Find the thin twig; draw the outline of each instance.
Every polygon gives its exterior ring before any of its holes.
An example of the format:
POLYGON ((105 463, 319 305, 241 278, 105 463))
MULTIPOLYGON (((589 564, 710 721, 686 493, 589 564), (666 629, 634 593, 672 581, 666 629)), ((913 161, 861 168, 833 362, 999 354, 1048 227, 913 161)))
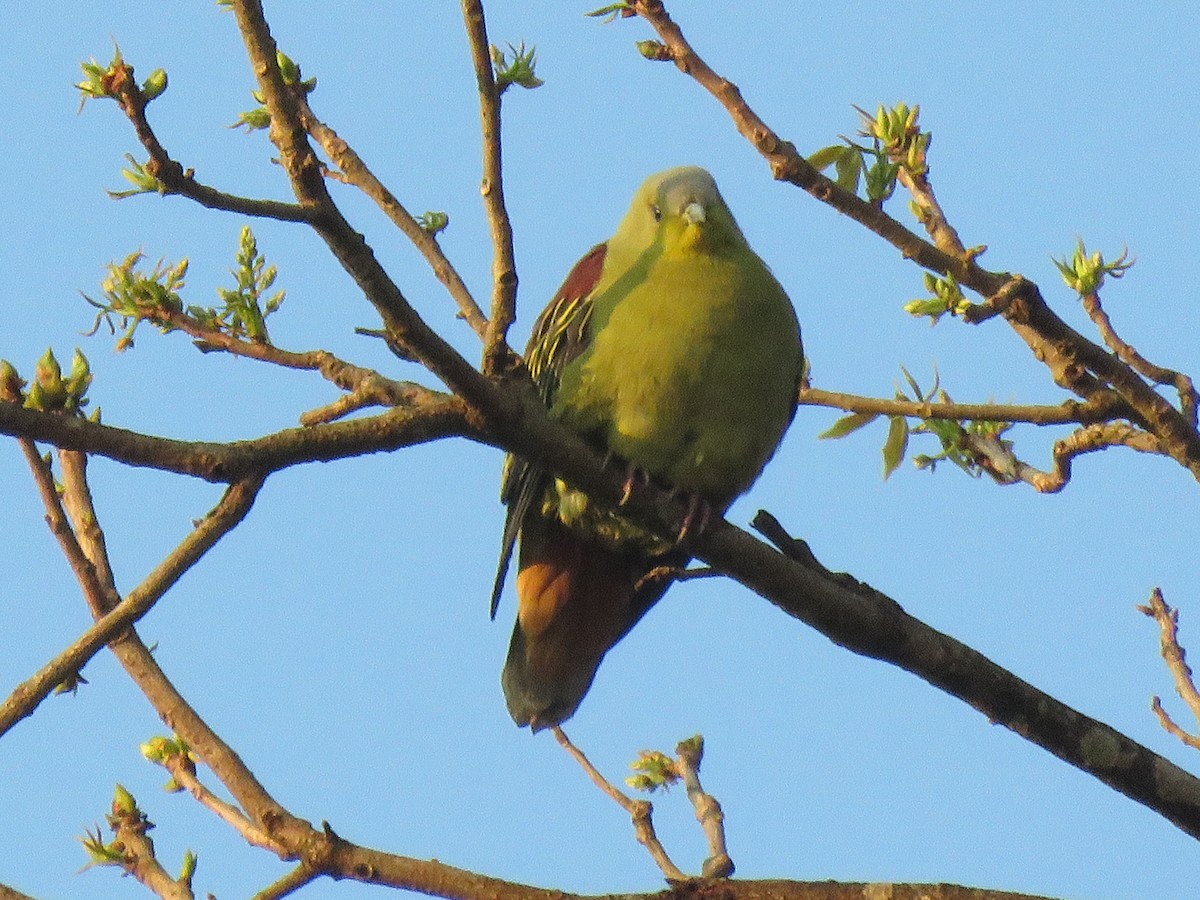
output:
POLYGON ((253 900, 279 900, 306 886, 322 874, 302 863, 289 873, 254 895, 253 900))
POLYGON ((301 119, 309 133, 318 142, 341 173, 341 180, 356 187, 373 200, 376 204, 414 245, 424 257, 437 278, 443 283, 458 306, 461 316, 481 339, 487 332, 488 320, 454 266, 445 255, 434 234, 424 228, 398 199, 373 173, 355 151, 330 127, 317 118, 311 109, 306 97, 301 97, 298 101, 301 119))
MULTIPOLYGON (((1148 604, 1136 607, 1142 612, 1156 621, 1160 629, 1160 643, 1161 653, 1173 678, 1177 692, 1200 724, 1200 694, 1195 685, 1192 670, 1186 661, 1186 652, 1178 640, 1178 610, 1167 605, 1160 589, 1155 587, 1148 604)), ((1153 696, 1151 705, 1163 728, 1193 749, 1200 749, 1200 736, 1189 733, 1177 724, 1163 707, 1159 696, 1153 696)))
POLYGON ((184 196, 206 207, 246 215, 293 222, 312 222, 312 210, 298 204, 248 198, 225 193, 196 181, 193 169, 186 169, 169 155, 150 125, 146 116, 147 100, 133 77, 133 67, 122 62, 111 80, 111 88, 120 106, 133 125, 139 140, 150 155, 144 168, 157 179, 164 193, 184 196))
POLYGON ((484 340, 483 371, 489 374, 502 374, 510 365, 511 361, 506 342, 507 332, 515 318, 515 304, 518 281, 514 256, 512 228, 504 200, 501 131, 501 98, 496 86, 483 6, 481 0, 462 0, 462 7, 478 88, 483 149, 483 172, 481 191, 492 237, 493 253, 493 285, 491 317, 484 340))
POLYGON ((124 851, 125 857, 121 865, 126 872, 163 900, 194 900, 194 894, 189 885, 182 880, 173 878, 157 859, 153 842, 146 832, 152 825, 139 809, 115 814, 110 820, 116 836, 115 842, 120 844, 124 851))
POLYGON ((250 844, 270 851, 282 857, 287 856, 287 850, 269 836, 244 814, 242 810, 218 797, 201 782, 196 774, 194 767, 186 764, 182 756, 173 756, 164 762, 174 781, 189 792, 199 803, 207 808, 232 827, 250 844))
POLYGON ((1151 363, 1117 334, 1107 313, 1103 308, 1098 294, 1093 291, 1082 296, 1083 307, 1096 326, 1107 346, 1124 362, 1140 374, 1158 384, 1174 386, 1180 397, 1181 410, 1195 428, 1197 422, 1197 408, 1200 403, 1200 398, 1190 377, 1180 372, 1151 363))
POLYGON ((1111 392, 1098 394, 1094 400, 1083 402, 1069 400, 1059 405, 1027 405, 984 403, 931 402, 868 397, 808 387, 799 391, 798 404, 834 408, 848 412, 894 416, 898 415, 923 419, 942 419, 964 421, 1024 422, 1039 425, 1050 425, 1107 421, 1120 416, 1128 408, 1124 401, 1111 392))
POLYGON ((728 878, 732 876, 735 868, 726 846, 723 809, 717 799, 704 790, 698 777, 703 755, 703 740, 699 735, 679 743, 676 748, 677 758, 677 770, 684 783, 687 795, 693 806, 696 818, 704 832, 710 848, 710 854, 703 864, 702 873, 703 877, 728 878))
MULTIPOLYGON (((215 508, 199 522, 191 533, 136 587, 124 599, 120 599, 74 642, 30 678, 18 686, 0 707, 0 737, 33 711, 56 687, 81 670, 92 657, 108 643, 116 639, 147 613, 169 588, 219 540, 242 520, 249 510, 261 485, 261 479, 252 479, 231 485, 215 508)), ((64 517, 60 526, 52 525, 52 529, 65 528, 67 534, 59 539, 70 562, 92 609, 102 609, 111 602, 105 586, 96 576, 96 566, 86 557, 64 517)), ((62 508, 51 479, 51 493, 41 491, 48 519, 55 520, 62 516, 62 508)), ((34 470, 40 486, 45 477, 34 470)))
POLYGON ((1010 442, 996 435, 980 434, 963 429, 959 436, 962 447, 973 455, 975 464, 999 484, 1006 485, 1022 482, 1027 483, 1040 493, 1057 493, 1067 485, 1071 478, 1073 460, 1078 456, 1122 445, 1139 452, 1158 454, 1162 452, 1155 437, 1122 421, 1089 425, 1078 429, 1055 443, 1052 454, 1054 465, 1050 471, 1043 471, 1025 462, 1017 457, 1010 442))
POLYGON ((637 839, 648 851, 669 882, 687 881, 689 877, 674 865, 656 834, 652 820, 653 805, 648 801, 631 799, 604 777, 593 765, 583 752, 573 744, 562 729, 556 725, 551 729, 558 742, 578 763, 596 785, 630 815, 633 822, 637 839))
POLYGON ((962 259, 967 258, 968 252, 957 232, 950 223, 935 194, 931 183, 925 174, 914 174, 907 166, 901 165, 897 173, 897 181, 908 190, 921 213, 920 217, 928 233, 936 246, 951 256, 962 259))
MULTIPOLYGON (((23 437, 19 442, 36 484, 46 513, 46 520, 84 593, 84 597, 94 617, 100 616, 116 605, 120 598, 113 593, 108 593, 97 577, 96 568, 88 558, 68 520, 49 462, 40 456, 33 441, 23 437)), ((44 691, 32 701, 35 707, 61 680, 42 687, 44 691)), ((33 707, 23 708, 18 704, 14 710, 17 720, 29 714, 33 707)), ((64 672, 64 677, 78 672, 77 668, 64 672)), ((12 725, 0 729, 0 736, 12 725)))

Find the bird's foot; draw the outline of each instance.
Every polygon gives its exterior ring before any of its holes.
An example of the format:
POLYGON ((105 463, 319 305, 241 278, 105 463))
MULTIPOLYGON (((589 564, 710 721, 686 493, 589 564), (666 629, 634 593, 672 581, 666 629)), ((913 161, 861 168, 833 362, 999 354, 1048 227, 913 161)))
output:
POLYGON ((617 506, 625 506, 631 498, 635 489, 644 487, 650 484, 650 476, 645 470, 632 463, 627 463, 626 477, 622 487, 622 493, 617 506))
POLYGON ((687 507, 683 521, 676 539, 675 546, 680 546, 690 538, 703 533, 711 520, 712 512, 712 505, 698 493, 688 493, 687 498, 687 507))

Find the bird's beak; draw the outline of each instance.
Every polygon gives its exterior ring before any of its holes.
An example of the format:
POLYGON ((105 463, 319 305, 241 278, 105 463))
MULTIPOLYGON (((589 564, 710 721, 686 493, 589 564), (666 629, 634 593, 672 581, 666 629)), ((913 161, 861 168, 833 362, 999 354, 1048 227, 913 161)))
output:
POLYGON ((702 223, 706 221, 706 213, 703 205, 697 201, 692 201, 685 206, 682 212, 682 216, 687 223, 694 225, 702 223))

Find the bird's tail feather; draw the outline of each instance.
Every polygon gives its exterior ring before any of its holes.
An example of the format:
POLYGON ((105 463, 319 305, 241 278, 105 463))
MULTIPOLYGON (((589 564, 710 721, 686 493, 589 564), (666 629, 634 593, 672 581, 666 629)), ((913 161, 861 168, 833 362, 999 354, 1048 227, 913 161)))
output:
POLYGON ((501 680, 509 710, 518 725, 530 725, 534 731, 560 723, 572 715, 590 687, 601 660, 663 594, 670 580, 642 585, 643 577, 656 562, 637 552, 615 550, 576 535, 557 522, 529 517, 522 530, 517 581, 519 611, 501 680))

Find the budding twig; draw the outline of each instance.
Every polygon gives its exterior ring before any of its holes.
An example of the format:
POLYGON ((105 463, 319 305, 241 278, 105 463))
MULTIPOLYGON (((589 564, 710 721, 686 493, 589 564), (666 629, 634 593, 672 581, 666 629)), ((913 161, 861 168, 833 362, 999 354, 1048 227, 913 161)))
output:
MULTIPOLYGON (((1161 653, 1174 680, 1177 691, 1200 724, 1200 696, 1193 679, 1193 673, 1186 661, 1186 652, 1178 640, 1178 610, 1167 605, 1159 588, 1155 588, 1147 605, 1138 606, 1139 611, 1152 618, 1159 624, 1161 653)), ((1189 733, 1177 724, 1163 706, 1159 697, 1154 696, 1150 705, 1164 729, 1192 748, 1200 750, 1200 736, 1189 733)))
POLYGON ((552 731, 559 744, 577 761, 594 783, 629 814, 633 822, 637 840, 644 845, 668 881, 686 881, 689 877, 675 866, 656 835, 652 820, 653 805, 648 801, 632 799, 621 791, 601 774, 579 748, 574 745, 559 726, 553 726, 552 731))

